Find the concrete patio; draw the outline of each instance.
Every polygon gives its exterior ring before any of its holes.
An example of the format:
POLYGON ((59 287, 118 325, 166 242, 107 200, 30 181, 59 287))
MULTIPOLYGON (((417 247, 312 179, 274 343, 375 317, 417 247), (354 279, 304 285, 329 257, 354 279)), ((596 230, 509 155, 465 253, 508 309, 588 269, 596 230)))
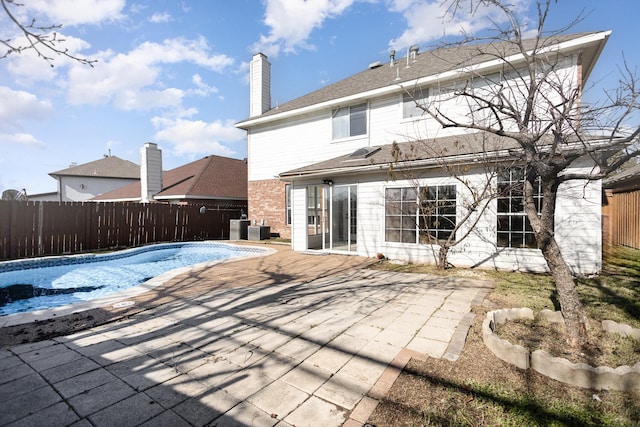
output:
POLYGON ((191 271, 132 299, 131 308, 103 307, 114 312, 114 322, 47 340, 0 348, 0 425, 151 426, 312 426, 362 425, 375 403, 375 398, 399 371, 398 361, 413 353, 456 360, 471 322, 470 306, 481 301, 490 285, 477 279, 395 273, 365 269, 373 260, 355 257, 295 253, 284 247, 275 247, 276 253, 265 257, 227 262, 211 268, 191 271))

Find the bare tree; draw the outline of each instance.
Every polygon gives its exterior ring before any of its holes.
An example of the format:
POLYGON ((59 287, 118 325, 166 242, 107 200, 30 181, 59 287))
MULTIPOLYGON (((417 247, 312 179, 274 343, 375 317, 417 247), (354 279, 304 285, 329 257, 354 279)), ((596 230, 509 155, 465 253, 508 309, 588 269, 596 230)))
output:
POLYGON ((63 26, 59 24, 41 25, 36 23, 36 18, 32 18, 29 23, 20 22, 13 8, 20 7, 24 5, 13 0, 0 0, 3 10, 12 24, 14 24, 20 36, 12 39, 0 39, 0 45, 4 47, 4 52, 0 52, 0 59, 6 58, 12 54, 19 54, 23 52, 31 50, 36 52, 37 56, 47 62, 52 68, 54 65, 55 56, 63 56, 80 63, 93 67, 97 60, 89 59, 77 56, 70 52, 67 48, 63 47, 65 40, 57 31, 63 26))
POLYGON ((549 0, 537 2, 537 26, 534 37, 524 37, 525 28, 507 0, 450 0, 448 14, 459 13, 461 7, 471 7, 472 13, 480 6, 497 8, 505 18, 506 26, 496 24, 489 37, 466 36, 455 45, 472 45, 481 40, 486 43, 478 44, 478 54, 488 55, 503 64, 503 77, 492 81, 491 76, 472 76, 490 84, 476 85, 471 78, 457 85, 451 96, 465 101, 466 114, 452 114, 437 101, 423 108, 444 128, 455 128, 484 132, 512 142, 516 146, 510 153, 523 168, 522 191, 525 211, 534 233, 536 242, 554 279, 571 346, 579 347, 588 343, 586 318, 576 290, 574 279, 554 235, 554 219, 559 186, 571 182, 589 182, 601 179, 640 153, 637 142, 640 126, 632 122, 640 104, 639 76, 624 61, 618 88, 606 91, 602 101, 594 104, 584 104, 582 82, 573 74, 564 72, 572 60, 549 47, 558 44, 568 27, 556 32, 546 32, 545 25, 554 1, 549 0), (593 166, 587 170, 572 167, 588 158, 593 166))

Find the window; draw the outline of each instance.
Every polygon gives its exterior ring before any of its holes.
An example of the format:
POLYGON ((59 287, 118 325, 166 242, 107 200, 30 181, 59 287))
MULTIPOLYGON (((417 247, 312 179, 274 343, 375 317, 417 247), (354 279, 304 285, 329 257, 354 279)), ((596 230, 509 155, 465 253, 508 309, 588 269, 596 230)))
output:
MULTIPOLYGON (((500 196, 497 201, 497 209, 498 213, 497 220, 497 245, 501 247, 524 248, 538 248, 533 230, 524 210, 524 194, 523 189, 525 174, 524 168, 505 168, 498 173, 498 188, 500 196)), ((537 178, 534 190, 534 197, 538 214, 540 214, 542 206, 542 193, 540 187, 540 180, 537 178)))
POLYGON ((422 188, 420 220, 420 243, 428 243, 434 240, 445 240, 449 238, 456 225, 456 189, 454 185, 436 186, 422 188))
POLYGON ((292 185, 288 184, 285 186, 286 200, 286 213, 285 211, 286 219, 286 225, 291 225, 292 221, 292 214, 291 193, 291 186, 292 185))
POLYGON ((443 240, 449 238, 456 225, 456 189, 455 185, 420 187, 420 198, 415 188, 391 188, 385 190, 385 241, 389 242, 412 243, 430 243, 436 240, 443 240))
POLYGON ((367 104, 363 103, 355 106, 345 107, 332 111, 332 139, 342 139, 366 134, 367 130, 367 104))
POLYGON ((429 88, 424 88, 415 90, 413 94, 407 93, 403 94, 403 118, 420 118, 427 113, 421 108, 418 105, 426 107, 428 100, 429 92, 429 88))
POLYGON ((385 190, 385 241, 389 242, 416 243, 417 210, 417 195, 414 188, 392 188, 385 190))

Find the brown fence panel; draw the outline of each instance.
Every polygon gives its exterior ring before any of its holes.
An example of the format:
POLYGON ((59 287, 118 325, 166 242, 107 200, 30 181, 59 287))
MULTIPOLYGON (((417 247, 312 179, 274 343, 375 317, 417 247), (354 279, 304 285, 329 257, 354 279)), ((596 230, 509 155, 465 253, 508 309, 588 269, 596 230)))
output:
POLYGON ((620 245, 640 249, 640 190, 635 191, 614 193, 606 198, 610 206, 608 213, 610 223, 609 228, 611 236, 610 239, 612 245, 620 245))
POLYGON ((11 222, 11 205, 8 203, 4 203, 4 201, 0 201, 0 259, 7 259, 12 257, 10 252, 11 246, 11 239, 12 235, 11 222))
POLYGON ((29 257, 55 255, 137 246, 157 242, 186 241, 212 239, 228 239, 230 220, 240 218, 241 212, 247 206, 233 207, 207 206, 204 213, 200 214, 200 205, 181 205, 108 202, 104 203, 84 202, 42 202, 0 201, 0 260, 29 257))

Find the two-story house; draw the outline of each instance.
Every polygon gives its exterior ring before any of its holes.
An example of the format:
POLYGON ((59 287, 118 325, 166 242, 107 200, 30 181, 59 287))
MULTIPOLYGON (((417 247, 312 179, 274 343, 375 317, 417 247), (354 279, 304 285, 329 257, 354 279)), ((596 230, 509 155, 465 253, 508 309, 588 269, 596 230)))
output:
POLYGON ((74 163, 68 168, 49 173, 57 182, 57 188, 56 200, 63 202, 74 201, 87 201, 98 195, 105 193, 132 183, 140 181, 140 167, 133 162, 111 155, 106 155, 98 160, 78 165, 74 163))
MULTIPOLYGON (((404 58, 396 58, 393 52, 388 63, 373 63, 364 71, 273 108, 270 99, 270 65, 266 56, 260 53, 254 56, 250 65, 250 117, 236 124, 247 131, 249 219, 271 225, 271 231, 291 240, 292 248, 297 251, 315 250, 354 254, 370 257, 382 254, 390 258, 416 262, 432 261, 434 246, 424 239, 425 232, 437 238, 450 232, 450 225, 460 221, 465 189, 461 182, 481 182, 487 176, 483 167, 488 152, 495 159, 503 159, 507 173, 489 178, 497 188, 521 179, 516 172, 509 172, 513 161, 508 142, 492 140, 485 135, 454 128, 445 129, 419 105, 438 98, 449 115, 464 114, 466 106, 451 96, 459 82, 473 75, 480 84, 509 84, 521 58, 516 54, 499 58, 476 45, 421 52, 414 46, 404 58), (428 191, 435 205, 445 206, 432 227, 425 225, 416 206, 415 179, 428 191), (398 159, 398 150, 405 154, 402 169, 412 174, 390 173, 398 159), (447 166, 463 165, 464 176, 453 177, 447 166), (438 150, 417 150, 413 148, 418 140, 438 150)), ((474 225, 474 231, 448 256, 453 265, 518 270, 544 271, 546 267, 521 204, 522 193, 512 192, 492 200, 474 225)), ((601 181, 586 181, 560 187, 556 212, 555 235, 566 261, 575 273, 594 273, 601 268, 601 181)), ((549 51, 562 58, 556 65, 566 84, 582 88, 609 36, 609 31, 556 36, 549 51)), ((589 168, 593 166, 586 160, 575 164, 574 168, 589 168)))

